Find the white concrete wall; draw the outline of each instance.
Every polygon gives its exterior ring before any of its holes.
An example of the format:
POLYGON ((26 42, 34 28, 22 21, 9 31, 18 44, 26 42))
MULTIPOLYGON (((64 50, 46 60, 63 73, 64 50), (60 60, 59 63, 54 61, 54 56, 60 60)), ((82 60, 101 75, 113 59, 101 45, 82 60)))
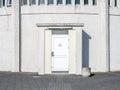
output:
MULTIPOLYGON (((43 65, 44 53, 43 49, 44 47, 44 31, 43 33, 44 28, 37 27, 36 24, 39 23, 84 23, 83 32, 83 66, 89 66, 93 72, 96 71, 94 72, 106 71, 106 32, 102 23, 102 18, 104 21, 105 17, 104 8, 101 9, 102 5, 99 3, 103 2, 104 4, 104 0, 100 0, 102 1, 98 1, 98 6, 90 6, 92 5, 87 6, 83 6, 82 2, 81 5, 66 5, 68 6, 62 5, 58 5, 60 6, 54 5, 48 5, 50 6, 45 5, 37 6, 38 5, 28 6, 23 6, 22 9, 22 38, 22 67, 22 71, 25 72, 37 72, 45 74, 44 73, 44 69, 41 69, 45 66, 40 64, 42 63, 43 65)), ((13 28, 11 24, 12 22, 11 11, 13 11, 9 8, 7 8, 7 9, 3 7, 4 8, 0 8, 0 63, 0 71, 16 71, 15 60, 15 32, 17 32, 12 29, 13 28)), ((120 70, 119 61, 119 41, 120 35, 119 37, 120 19, 120 13, 119 7, 111 7, 110 12, 110 41, 110 61, 111 71, 120 70)))
POLYGON ((119 71, 120 69, 120 64, 119 66, 120 60, 120 8, 116 7, 111 7, 110 10, 110 70, 113 71, 119 71))
POLYGON ((12 71, 12 65, 14 64, 13 59, 14 61, 14 33, 12 29, 12 17, 10 13, 9 12, 11 11, 3 8, 1 9, 0 10, 0 71, 12 71), (3 10, 3 14, 2 12, 3 10))
POLYGON ((106 13, 105 7, 102 6, 103 3, 104 4, 104 0, 101 1, 98 1, 98 5, 97 6, 87 5, 84 6, 82 1, 81 5, 78 5, 76 6, 72 4, 73 5, 62 5, 56 6, 58 5, 42 5, 38 7, 37 5, 29 6, 30 5, 24 6, 22 8, 22 71, 35 72, 39 71, 38 68, 39 66, 38 62, 41 61, 39 57, 40 57, 39 53, 43 53, 43 50, 39 51, 39 47, 41 47, 38 41, 39 41, 39 37, 40 31, 38 30, 44 30, 39 28, 41 27, 36 27, 36 24, 39 23, 84 23, 85 26, 83 28, 83 66, 86 67, 91 67, 91 70, 94 71, 98 72, 101 71, 106 71, 107 66, 106 65, 106 27, 104 28, 105 24, 106 26, 105 22, 102 21, 106 19, 106 13))
MULTIPOLYGON (((107 56, 106 49, 106 39, 107 36, 106 27, 103 21, 104 20, 106 19, 106 15, 104 11, 106 11, 102 4, 104 4, 104 0, 103 0, 101 4, 96 7, 86 6, 75 6, 77 7, 69 6, 38 6, 40 7, 34 6, 22 7, 22 23, 23 27, 22 29, 22 33, 27 32, 28 34, 32 39, 28 45, 23 43, 23 47, 24 49, 24 44, 28 50, 33 48, 34 46, 38 49, 37 42, 38 44, 37 40, 39 36, 38 33, 40 29, 39 29, 35 26, 37 22, 38 23, 80 23, 84 23, 85 25, 83 29, 83 66, 88 66, 92 68, 92 71, 107 71, 107 60, 106 54, 107 56), (30 32, 27 31, 29 29, 30 32), (34 43, 34 44, 32 43, 33 41, 34 43)), ((118 7, 111 6, 110 9, 110 53, 110 70, 113 71, 120 70, 119 61, 119 49, 118 51, 119 45, 119 32, 120 24, 119 26, 120 20, 120 12, 119 5, 118 3, 118 7)), ((36 57, 40 57, 37 52, 39 50, 34 48, 34 52, 28 52, 27 55, 30 56, 30 54, 32 59, 30 60, 25 59, 27 63, 28 62, 32 64, 30 66, 28 66, 26 62, 28 69, 25 71, 31 71, 35 70, 36 72, 39 71, 38 68, 36 68, 39 67, 37 62, 39 62, 39 59, 36 57), (31 60, 34 59, 36 60, 36 61, 31 60), (38 67, 35 67, 34 65, 36 65, 38 67), (32 66, 33 62, 35 64, 33 65, 32 66)), ((23 36, 24 42, 28 37, 27 38, 23 36)), ((25 52, 24 53, 23 51, 23 57, 25 52)))
POLYGON ((106 68, 104 64, 105 59, 103 59, 102 56, 103 51, 100 49, 104 49, 103 45, 102 45, 104 42, 104 40, 100 38, 103 37, 103 33, 104 31, 99 30, 99 25, 98 27, 99 19, 99 15, 97 14, 62 14, 49 14, 45 13, 47 14, 28 14, 23 14, 22 17, 22 65, 23 71, 33 71, 37 72, 38 70, 38 60, 39 62, 38 56, 39 58, 38 50, 39 46, 38 42, 39 38, 39 33, 40 27, 36 27, 36 23, 84 23, 85 25, 83 29, 84 33, 83 40, 83 49, 84 53, 83 58, 85 59, 84 64, 85 67, 86 63, 90 64, 88 66, 92 68, 92 71, 105 71, 106 68), (102 58, 102 61, 101 59, 102 58))
POLYGON ((27 14, 26 16, 22 16, 22 71, 25 72, 36 72, 38 71, 38 67, 37 63, 38 65, 39 52, 38 54, 39 50, 39 28, 36 27, 36 23, 34 22, 38 22, 37 21, 36 17, 34 17, 30 15, 28 16, 27 14))

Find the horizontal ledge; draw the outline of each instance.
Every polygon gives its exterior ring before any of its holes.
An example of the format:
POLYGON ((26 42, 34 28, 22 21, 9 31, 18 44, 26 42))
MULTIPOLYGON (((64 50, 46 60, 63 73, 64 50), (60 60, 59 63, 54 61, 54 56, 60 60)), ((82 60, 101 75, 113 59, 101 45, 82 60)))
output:
POLYGON ((48 27, 47 30, 73 30, 73 28, 69 27, 48 27))
POLYGON ((85 25, 82 23, 37 23, 37 25, 36 23, 37 27, 83 27, 85 25))

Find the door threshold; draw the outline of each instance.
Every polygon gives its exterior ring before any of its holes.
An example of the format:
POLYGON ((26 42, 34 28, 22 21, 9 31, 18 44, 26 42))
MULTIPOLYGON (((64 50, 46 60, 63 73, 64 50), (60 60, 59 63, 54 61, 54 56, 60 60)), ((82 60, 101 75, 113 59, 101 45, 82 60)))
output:
POLYGON ((67 71, 52 71, 52 74, 69 74, 69 72, 67 71))

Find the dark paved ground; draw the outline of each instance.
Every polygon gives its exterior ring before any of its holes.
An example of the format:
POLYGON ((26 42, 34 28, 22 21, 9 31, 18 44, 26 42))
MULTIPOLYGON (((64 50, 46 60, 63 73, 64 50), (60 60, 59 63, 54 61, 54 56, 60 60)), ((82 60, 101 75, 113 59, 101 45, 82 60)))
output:
POLYGON ((120 72, 112 73, 96 73, 94 76, 85 78, 80 76, 70 75, 48 75, 40 76, 29 74, 7 73, 0 73, 0 90, 120 90, 120 72))

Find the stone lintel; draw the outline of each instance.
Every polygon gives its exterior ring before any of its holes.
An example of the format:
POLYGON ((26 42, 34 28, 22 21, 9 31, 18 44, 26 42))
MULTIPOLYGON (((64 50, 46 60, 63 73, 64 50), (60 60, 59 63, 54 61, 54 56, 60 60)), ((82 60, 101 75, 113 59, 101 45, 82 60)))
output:
POLYGON ((82 23, 37 23, 36 26, 39 27, 83 27, 85 25, 82 23))

